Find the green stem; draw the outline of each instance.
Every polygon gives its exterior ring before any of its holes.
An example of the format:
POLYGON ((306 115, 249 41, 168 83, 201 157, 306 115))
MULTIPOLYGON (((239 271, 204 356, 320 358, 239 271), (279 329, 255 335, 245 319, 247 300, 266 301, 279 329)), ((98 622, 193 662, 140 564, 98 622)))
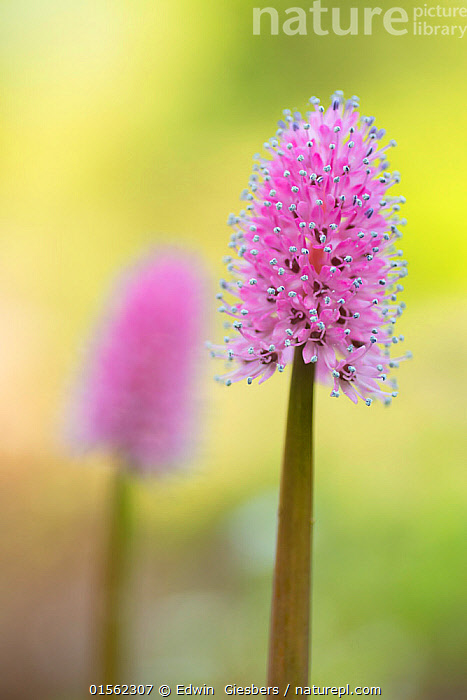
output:
POLYGON ((123 601, 127 577, 130 541, 130 486, 128 473, 117 463, 110 496, 108 523, 108 537, 104 576, 104 595, 102 615, 102 636, 101 663, 102 683, 107 684, 113 684, 121 682, 123 655, 125 606, 123 601))
POLYGON ((304 364, 300 347, 295 351, 290 391, 285 446, 279 498, 278 529, 272 603, 269 655, 268 684, 279 687, 282 693, 289 683, 293 687, 307 685, 310 649, 310 605, 313 484, 312 427, 313 401, 314 363, 304 364))

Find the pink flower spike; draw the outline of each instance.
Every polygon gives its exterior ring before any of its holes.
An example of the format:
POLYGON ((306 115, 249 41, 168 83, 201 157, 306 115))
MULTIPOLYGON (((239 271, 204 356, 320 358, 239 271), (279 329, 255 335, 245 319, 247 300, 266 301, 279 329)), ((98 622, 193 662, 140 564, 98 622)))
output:
POLYGON ((123 275, 116 286, 106 316, 92 345, 73 408, 72 430, 74 443, 86 448, 102 447, 120 454, 129 467, 141 472, 164 471, 186 457, 194 436, 194 416, 196 408, 196 376, 204 326, 204 280, 196 261, 184 253, 171 249, 148 255, 123 275))
POLYGON ((332 387, 331 396, 338 397, 342 392, 355 402, 360 398, 369 406, 375 397, 389 403, 397 393, 395 379, 388 376, 408 354, 391 359, 389 350, 404 339, 394 334, 394 325, 406 305, 396 299, 403 288, 399 281, 407 275, 407 263, 394 245, 402 235, 400 228, 407 222, 399 217, 400 205, 406 201, 403 196, 388 196, 388 190, 401 179, 397 172, 388 172, 387 151, 397 143, 381 144, 385 132, 376 128, 373 117, 359 116, 357 98, 345 101, 341 92, 336 91, 327 110, 315 98, 311 98, 312 110, 304 116, 286 109, 276 135, 265 144, 267 157, 257 156, 248 188, 242 193, 246 206, 239 216, 231 215, 228 222, 233 228, 230 245, 233 254, 224 259, 234 279, 220 284, 235 300, 231 303, 223 299, 219 310, 230 318, 234 336, 225 338, 227 346, 212 346, 212 354, 232 362, 230 370, 220 379, 228 385, 242 379, 263 381, 292 361, 295 347, 301 347, 305 363, 316 363, 316 379, 332 387))

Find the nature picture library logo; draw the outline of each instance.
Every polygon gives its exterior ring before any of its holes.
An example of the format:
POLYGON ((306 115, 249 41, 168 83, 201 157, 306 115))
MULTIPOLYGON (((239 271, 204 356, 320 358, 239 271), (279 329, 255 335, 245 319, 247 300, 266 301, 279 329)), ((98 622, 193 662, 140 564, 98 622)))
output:
POLYGON ((315 0, 310 8, 292 7, 279 11, 275 7, 253 8, 253 35, 277 35, 281 33, 292 36, 313 34, 319 36, 324 36, 332 33, 339 36, 350 35, 372 35, 381 30, 395 36, 409 35, 426 36, 449 36, 463 39, 467 29, 467 7, 454 7, 442 5, 425 5, 406 9, 402 7, 392 7, 385 9, 380 7, 348 8, 322 6, 321 0, 315 0))

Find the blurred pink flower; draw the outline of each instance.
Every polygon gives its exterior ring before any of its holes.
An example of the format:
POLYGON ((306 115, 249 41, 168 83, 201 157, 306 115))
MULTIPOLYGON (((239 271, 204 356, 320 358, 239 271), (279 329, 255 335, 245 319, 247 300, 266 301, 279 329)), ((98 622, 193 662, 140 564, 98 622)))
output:
POLYGON ((407 274, 406 263, 393 243, 401 236, 398 212, 405 197, 389 197, 386 191, 400 179, 398 172, 388 173, 387 150, 396 143, 380 144, 385 132, 376 128, 373 117, 359 117, 357 97, 345 102, 340 91, 334 94, 328 110, 321 106, 317 98, 311 98, 313 109, 304 117, 287 109, 275 137, 265 144, 269 157, 257 156, 248 189, 242 194, 247 207, 239 216, 231 215, 228 222, 234 229, 229 246, 238 257, 227 256, 225 261, 234 278, 230 281, 221 280, 221 287, 235 298, 232 304, 222 299, 221 311, 233 319, 234 336, 224 338, 226 346, 212 346, 212 354, 232 362, 233 369, 221 378, 227 385, 242 379, 263 381, 292 361, 295 347, 300 345, 305 363, 315 362, 317 379, 332 386, 331 396, 338 397, 341 391, 356 403, 359 396, 370 406, 372 398, 382 398, 387 404, 396 393, 395 380, 385 380, 401 358, 390 359, 389 349, 404 339, 394 334, 394 324, 406 304, 397 302, 397 293, 403 289, 398 280, 407 274))
POLYGON ((194 436, 194 415, 196 411, 198 362, 204 326, 204 280, 193 258, 176 250, 166 250, 144 258, 124 275, 117 286, 103 324, 93 343, 74 405, 72 427, 75 442, 84 447, 104 447, 119 455, 128 466, 143 472, 162 471, 186 457, 194 436))

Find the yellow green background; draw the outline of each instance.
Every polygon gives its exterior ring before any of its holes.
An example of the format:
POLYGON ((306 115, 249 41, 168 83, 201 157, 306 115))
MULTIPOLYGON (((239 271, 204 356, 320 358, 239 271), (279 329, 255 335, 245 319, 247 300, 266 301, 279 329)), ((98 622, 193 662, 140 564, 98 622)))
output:
MULTIPOLYGON (((360 96, 363 114, 374 114, 397 144, 390 165, 401 172, 408 224, 402 245, 410 266, 404 296, 408 308, 399 327, 415 357, 399 369, 400 394, 391 408, 355 406, 344 399, 330 401, 327 389, 318 390, 316 434, 316 544, 314 553, 313 682, 322 685, 379 685, 388 700, 437 700, 462 697, 462 645, 465 641, 465 468, 466 140, 465 41, 452 37, 392 37, 380 29, 371 36, 252 36, 252 3, 239 0, 2 0, 0 7, 0 326, 1 594, 0 696, 8 699, 71 700, 88 697, 87 685, 98 680, 94 667, 95 612, 112 466, 105 454, 79 460, 70 458, 61 440, 63 406, 90 327, 114 274, 152 243, 181 245, 204 258, 212 293, 210 336, 222 337, 214 297, 228 240, 227 215, 240 209, 239 194, 247 182, 253 155, 274 132, 283 107, 303 109, 312 93, 325 101, 336 88, 360 96)), ((128 682, 149 683, 208 683, 222 696, 225 683, 264 684, 277 489, 289 374, 278 375, 261 387, 220 387, 210 380, 220 366, 199 368, 202 429, 189 475, 134 484, 135 554, 132 564, 128 682)), ((270 4, 281 10, 294 4, 278 0, 270 4)))

